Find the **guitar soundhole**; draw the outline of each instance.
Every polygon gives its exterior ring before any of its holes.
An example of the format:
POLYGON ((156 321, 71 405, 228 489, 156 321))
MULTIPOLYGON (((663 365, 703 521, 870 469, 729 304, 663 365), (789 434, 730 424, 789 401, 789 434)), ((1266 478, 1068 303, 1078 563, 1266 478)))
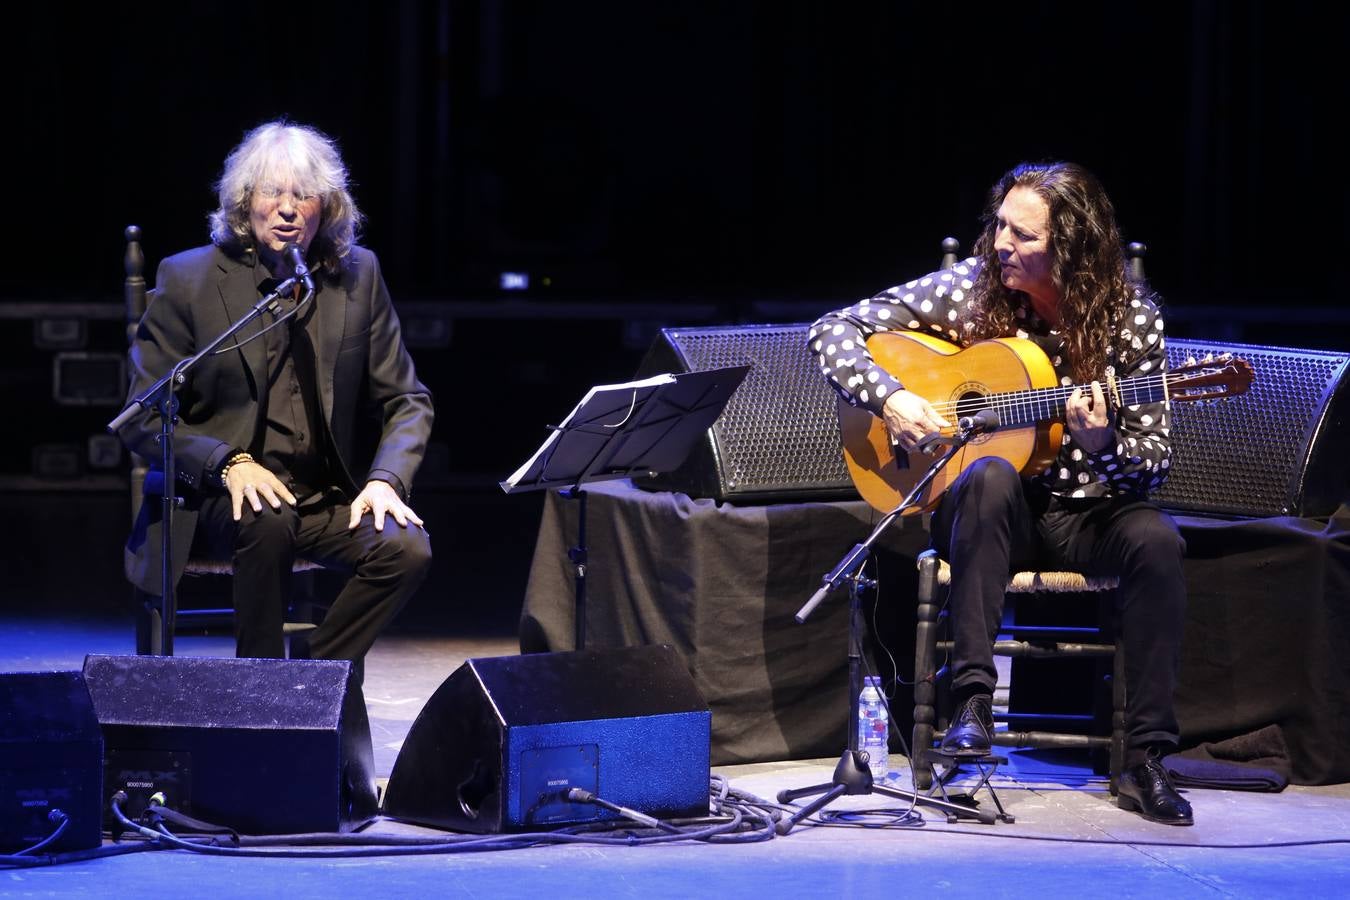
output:
MULTIPOLYGON (((968 384, 958 389, 956 415, 947 418, 955 424, 955 417, 973 415, 986 408, 984 401, 987 395, 986 391, 976 389, 976 385, 968 384)), ((988 441, 991 435, 986 433, 975 436, 969 443, 977 445, 988 441)))

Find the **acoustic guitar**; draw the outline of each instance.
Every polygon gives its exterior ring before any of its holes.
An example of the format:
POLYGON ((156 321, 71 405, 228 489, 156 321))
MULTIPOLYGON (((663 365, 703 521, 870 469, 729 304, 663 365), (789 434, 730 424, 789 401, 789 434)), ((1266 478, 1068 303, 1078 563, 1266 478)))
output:
MULTIPOLYGON (((940 415, 952 422, 990 409, 998 416, 998 429, 973 438, 935 478, 908 515, 934 508, 949 485, 977 459, 1000 456, 1026 476, 1043 470, 1055 460, 1063 443, 1065 403, 1075 386, 1062 386, 1048 358, 1032 341, 1016 338, 987 339, 964 348, 919 332, 882 332, 867 338, 867 348, 876 363, 902 381, 908 390, 928 400, 940 415)), ((839 400, 839 420, 845 459, 852 479, 863 499, 883 513, 894 509, 929 467, 922 454, 909 455, 893 444, 881 418, 839 400)), ((1161 401, 1184 402, 1220 399, 1244 394, 1253 381, 1253 370, 1247 361, 1227 356, 1126 379, 1102 378, 1103 391, 1114 408, 1161 401)))

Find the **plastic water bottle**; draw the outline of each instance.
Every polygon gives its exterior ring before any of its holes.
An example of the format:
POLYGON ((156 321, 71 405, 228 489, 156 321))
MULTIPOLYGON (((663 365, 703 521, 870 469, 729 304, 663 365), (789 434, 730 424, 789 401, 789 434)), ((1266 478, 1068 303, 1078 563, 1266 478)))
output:
POLYGON ((868 675, 859 697, 858 720, 858 749, 864 751, 869 755, 871 771, 875 780, 879 781, 885 779, 889 773, 888 754, 888 713, 881 694, 880 677, 868 675))

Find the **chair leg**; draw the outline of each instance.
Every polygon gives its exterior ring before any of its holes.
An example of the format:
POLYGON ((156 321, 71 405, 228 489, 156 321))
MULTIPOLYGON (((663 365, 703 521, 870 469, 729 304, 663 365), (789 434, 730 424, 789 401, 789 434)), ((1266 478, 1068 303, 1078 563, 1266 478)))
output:
POLYGON ((311 659, 309 635, 322 621, 328 610, 328 605, 319 601, 321 572, 305 571, 296 573, 292 581, 292 592, 283 629, 287 657, 291 659, 311 659))
POLYGON ((315 573, 311 571, 295 572, 292 578, 292 588, 285 620, 289 622, 312 623, 317 622, 315 604, 315 573))
POLYGON ((1123 769, 1126 711, 1126 690, 1124 648, 1117 634, 1115 642, 1116 650, 1113 657, 1112 692, 1113 709, 1109 772, 1110 795, 1115 796, 1118 792, 1118 779, 1123 769))
POLYGON ((162 614, 159 606, 160 598, 133 587, 133 593, 135 600, 135 638, 137 655, 162 655, 162 614))
POLYGON ((940 606, 938 602, 939 585, 938 581, 939 561, 935 552, 930 550, 920 555, 918 562, 917 624, 915 648, 914 687, 915 704, 911 751, 911 761, 916 787, 926 789, 932 785, 933 771, 931 765, 922 761, 923 751, 932 747, 935 727, 936 672, 935 663, 938 620, 940 606))
POLYGON ((1118 778, 1123 767, 1124 751, 1126 689, 1124 669, 1124 648, 1120 636, 1119 616, 1116 610, 1117 591, 1106 591, 1098 594, 1099 633, 1101 641, 1115 646, 1111 658, 1109 675, 1102 674, 1109 688, 1105 697, 1100 698, 1098 709, 1104 706, 1109 707, 1110 741, 1107 757, 1106 773, 1109 777, 1109 789, 1112 796, 1116 795, 1118 778))

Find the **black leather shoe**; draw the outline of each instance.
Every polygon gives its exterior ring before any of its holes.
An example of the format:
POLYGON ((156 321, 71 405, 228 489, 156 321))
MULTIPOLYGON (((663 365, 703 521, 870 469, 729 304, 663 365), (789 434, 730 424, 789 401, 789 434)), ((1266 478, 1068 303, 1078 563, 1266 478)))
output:
POLYGON ((992 717, 992 697, 983 693, 971 696, 957 712, 940 745, 941 752, 962 757, 976 757, 989 755, 991 748, 991 739, 994 728, 992 717))
POLYGON ((1151 757, 1141 764, 1127 768, 1121 773, 1118 784, 1118 807, 1123 810, 1136 812, 1149 821, 1170 825, 1193 825, 1193 815, 1191 806, 1174 787, 1166 770, 1156 757, 1151 757))

